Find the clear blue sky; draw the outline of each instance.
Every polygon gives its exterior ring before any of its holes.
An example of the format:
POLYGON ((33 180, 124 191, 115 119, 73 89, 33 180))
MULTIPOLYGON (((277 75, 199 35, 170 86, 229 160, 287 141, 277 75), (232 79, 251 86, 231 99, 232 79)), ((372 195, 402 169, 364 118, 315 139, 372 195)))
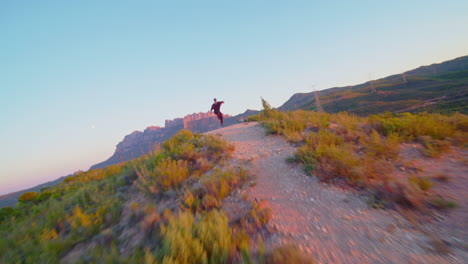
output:
POLYGON ((0 1, 0 194, 18 190, 63 176, 107 159, 113 152, 117 143, 134 130, 141 130, 152 125, 164 126, 164 120, 209 110, 214 97, 225 101, 223 112, 234 115, 249 109, 261 109, 260 97, 264 97, 273 106, 278 107, 296 92, 311 92, 313 84, 317 89, 356 84, 414 68, 451 59, 468 54, 468 1, 374 1, 261 1, 243 0, 159 1, 0 1))

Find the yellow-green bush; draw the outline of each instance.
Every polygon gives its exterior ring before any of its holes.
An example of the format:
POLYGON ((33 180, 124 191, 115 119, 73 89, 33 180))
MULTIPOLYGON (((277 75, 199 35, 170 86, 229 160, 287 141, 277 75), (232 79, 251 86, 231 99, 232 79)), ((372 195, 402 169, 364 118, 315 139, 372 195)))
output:
POLYGON ((87 214, 82 211, 81 207, 77 206, 73 209, 72 215, 66 216, 67 221, 72 227, 73 228, 82 227, 88 227, 95 223, 95 217, 91 214, 87 214))
POLYGON ((455 201, 446 199, 442 197, 435 197, 430 200, 430 204, 440 209, 451 209, 459 207, 459 206, 455 201))
POLYGON ((330 121, 336 124, 337 124, 347 131, 354 131, 358 129, 359 129, 359 125, 361 122, 361 118, 354 114, 346 112, 342 112, 335 114, 331 115, 330 121))
POLYGON ((18 199, 19 202, 24 202, 33 201, 38 195, 38 193, 33 191, 29 192, 27 192, 20 195, 18 199))
POLYGON ((452 119, 448 116, 437 114, 429 114, 425 113, 413 115, 409 113, 395 114, 386 113, 379 115, 373 115, 369 117, 370 123, 385 135, 396 134, 402 138, 410 141, 415 139, 419 136, 429 136, 435 139, 443 140, 444 139, 453 136, 458 126, 456 122, 461 122, 458 118, 452 119))
POLYGON ((361 158, 358 165, 353 169, 354 175, 357 175, 357 179, 361 182, 360 183, 365 185, 375 181, 385 183, 391 180, 390 174, 394 171, 395 167, 393 162, 385 159, 377 159, 374 157, 364 156, 366 157, 361 158))
POLYGON ((242 225, 244 229, 246 229, 250 232, 252 232, 257 229, 260 228, 265 225, 269 222, 272 216, 272 212, 271 208, 265 207, 261 207, 255 202, 251 202, 252 207, 248 214, 244 216, 241 220, 242 225))
POLYGON ((394 134, 391 134, 386 137, 380 135, 377 131, 373 130, 369 136, 365 138, 361 139, 361 143, 364 147, 367 156, 378 158, 389 158, 393 160, 397 158, 400 152, 400 144, 398 136, 394 134))
POLYGON ((305 264, 313 264, 314 262, 312 258, 305 255, 297 246, 292 244, 289 244, 275 249, 266 257, 267 263, 276 264, 290 263, 305 264))
POLYGON ((202 201, 202 205, 204 210, 208 210, 216 208, 220 208, 222 204, 222 200, 212 195, 208 194, 207 194, 203 196, 202 201))
POLYGON ((189 143, 190 139, 192 139, 193 135, 191 131, 189 130, 183 129, 178 132, 178 133, 162 144, 162 148, 166 153, 170 154, 173 159, 175 159, 185 150, 194 148, 193 144, 189 143))
POLYGON ((344 177, 352 182, 360 179, 360 175, 356 175, 353 169, 355 167, 359 164, 360 160, 358 156, 355 153, 352 145, 346 144, 341 146, 319 145, 315 151, 317 159, 319 163, 317 167, 320 173, 326 179, 334 178, 339 177, 344 177))
POLYGON ((15 208, 9 207, 2 207, 4 208, 0 208, 0 223, 4 220, 16 215, 19 212, 14 209, 15 208))
POLYGON ((428 136, 418 136, 418 141, 422 143, 424 148, 420 151, 426 156, 431 157, 437 157, 449 151, 450 149, 450 142, 446 140, 435 140, 428 136))
POLYGON ((84 183, 92 181, 98 181, 103 179, 111 175, 115 175, 122 172, 124 168, 124 164, 115 164, 117 165, 112 165, 107 168, 103 168, 95 169, 84 172, 80 171, 76 173, 72 176, 65 178, 64 181, 66 183, 84 183))
POLYGON ((134 167, 135 171, 138 176, 138 186, 146 191, 151 194, 156 194, 160 190, 167 190, 178 187, 190 176, 189 165, 186 160, 173 160, 169 158, 159 161, 155 168, 151 172, 145 165, 140 165, 140 167, 134 167))
POLYGON ((220 170, 216 170, 210 175, 206 175, 201 179, 201 183, 205 189, 207 193, 220 200, 224 199, 227 196, 231 193, 231 191, 246 180, 248 176, 245 170, 241 168, 235 168, 237 169, 220 170))
POLYGON ((228 225, 228 219, 224 213, 217 211, 212 211, 209 213, 201 216, 197 221, 190 212, 182 212, 166 225, 161 225, 161 233, 163 237, 161 251, 159 252, 162 259, 162 263, 176 263, 180 264, 199 263, 225 263, 233 249, 232 232, 228 225))
POLYGON ((179 160, 175 161, 175 160, 166 159, 158 164, 158 165, 155 169, 155 177, 157 178, 157 182, 161 185, 163 189, 168 190, 168 189, 177 187, 184 181, 189 177, 189 171, 188 162, 184 160, 179 160))
POLYGON ((230 153, 234 150, 234 147, 227 142, 223 140, 216 136, 210 135, 204 135, 204 136, 200 138, 196 144, 203 150, 205 151, 205 155, 208 159, 217 161, 218 160, 224 157, 228 158, 230 153))
POLYGON ((315 149, 316 148, 320 145, 337 146, 343 145, 345 143, 344 138, 337 135, 327 130, 321 130, 317 132, 319 133, 309 133, 309 135, 305 138, 305 142, 311 149, 315 149))
POLYGON ((424 191, 431 189, 434 184, 428 177, 422 177, 410 176, 409 178, 408 176, 408 181, 413 184, 414 184, 424 191))
POLYGON ((51 190, 45 190, 41 192, 35 197, 35 200, 39 202, 44 201, 50 198, 51 197, 57 197, 61 194, 51 190))

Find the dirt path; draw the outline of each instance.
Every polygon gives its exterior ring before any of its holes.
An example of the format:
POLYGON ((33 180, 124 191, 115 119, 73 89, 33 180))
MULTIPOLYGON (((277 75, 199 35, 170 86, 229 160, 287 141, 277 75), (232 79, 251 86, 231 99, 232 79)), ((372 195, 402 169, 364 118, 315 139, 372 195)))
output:
POLYGON ((274 233, 264 241, 267 247, 273 247, 290 242, 297 243, 303 251, 313 256, 318 263, 468 263, 468 255, 440 255, 435 252, 430 238, 415 230, 407 221, 394 211, 374 210, 368 208, 364 199, 356 193, 320 183, 313 177, 306 176, 300 167, 286 163, 285 159, 294 153, 294 148, 281 138, 274 136, 266 136, 263 128, 258 123, 247 123, 230 126, 210 133, 218 134, 235 145, 234 159, 249 160, 258 182, 250 191, 250 197, 260 200, 265 199, 273 212, 273 217, 269 224, 274 233))

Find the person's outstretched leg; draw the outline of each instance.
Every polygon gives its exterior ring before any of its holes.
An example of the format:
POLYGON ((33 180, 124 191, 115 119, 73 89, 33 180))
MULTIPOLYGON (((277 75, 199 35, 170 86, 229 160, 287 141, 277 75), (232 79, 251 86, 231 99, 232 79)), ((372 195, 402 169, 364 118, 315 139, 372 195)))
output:
POLYGON ((225 126, 223 124, 223 116, 221 112, 218 112, 218 119, 220 120, 221 126, 225 126))

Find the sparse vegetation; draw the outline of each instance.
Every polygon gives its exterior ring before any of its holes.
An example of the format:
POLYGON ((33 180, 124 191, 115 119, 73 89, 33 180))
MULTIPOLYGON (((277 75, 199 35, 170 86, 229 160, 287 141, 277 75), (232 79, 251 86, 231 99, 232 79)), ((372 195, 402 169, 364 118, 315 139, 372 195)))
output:
POLYGON ((269 263, 274 264, 291 263, 306 264, 311 264, 315 263, 313 260, 303 254, 299 248, 297 246, 290 244, 291 245, 287 245, 277 248, 266 257, 267 261, 265 262, 269 263))
POLYGON ((451 143, 446 140, 439 140, 433 139, 429 136, 420 136, 419 138, 418 136, 418 141, 422 143, 424 147, 421 152, 426 156, 431 157, 437 157, 443 154, 449 152, 450 148, 451 143))
POLYGON ((35 200, 35 198, 39 195, 35 192, 25 192, 27 193, 23 193, 18 199, 19 202, 23 202, 23 203, 35 200))
POLYGON ((428 157, 437 157, 450 151, 453 143, 458 146, 466 144, 468 116, 458 113, 447 115, 423 113, 419 114, 404 113, 398 114, 386 113, 364 117, 344 112, 333 114, 322 113, 301 110, 282 112, 272 108, 266 101, 262 99, 264 111, 257 116, 266 129, 267 133, 281 135, 291 142, 299 146, 294 156, 287 161, 300 163, 308 174, 312 174, 325 181, 333 181, 344 177, 350 184, 361 186, 376 191, 373 204, 382 207, 381 201, 394 202, 413 207, 419 207, 426 203, 428 198, 426 194, 435 183, 428 178, 418 177, 411 174, 411 170, 406 172, 407 178, 398 180, 394 179, 392 175, 400 159, 400 144, 408 142, 416 143, 421 145, 421 152, 428 157))
POLYGON ((56 263, 60 261, 122 263, 222 263, 239 261, 243 255, 258 256, 250 253, 252 246, 250 237, 256 235, 259 229, 263 228, 272 215, 268 208, 259 209, 253 202, 244 212, 243 220, 229 224, 226 213, 222 208, 223 202, 235 189, 252 180, 249 174, 243 167, 232 167, 227 164, 233 148, 217 136, 193 134, 187 130, 183 130, 147 155, 135 160, 105 168, 76 173, 60 184, 37 193, 33 192, 23 194, 17 207, 0 208, 0 263, 56 263), (128 230, 126 234, 121 234, 122 229, 128 230), (119 239, 124 235, 128 239, 119 239))
POLYGON ((414 184, 419 187, 422 191, 426 191, 430 189, 435 184, 429 178, 425 177, 420 177, 410 176, 409 178, 408 176, 408 181, 413 184, 414 184))
POLYGON ((158 253, 162 259, 162 263, 178 263, 182 264, 199 263, 223 263, 227 262, 229 255, 234 253, 232 231, 228 225, 228 218, 221 212, 214 210, 196 218, 189 212, 181 212, 178 216, 173 218, 168 224, 161 227, 162 241, 162 248, 158 253))
POLYGON ((439 197, 435 197, 430 200, 431 205, 441 209, 447 209, 459 207, 458 203, 457 203, 454 201, 445 199, 445 198, 438 196, 439 197))

